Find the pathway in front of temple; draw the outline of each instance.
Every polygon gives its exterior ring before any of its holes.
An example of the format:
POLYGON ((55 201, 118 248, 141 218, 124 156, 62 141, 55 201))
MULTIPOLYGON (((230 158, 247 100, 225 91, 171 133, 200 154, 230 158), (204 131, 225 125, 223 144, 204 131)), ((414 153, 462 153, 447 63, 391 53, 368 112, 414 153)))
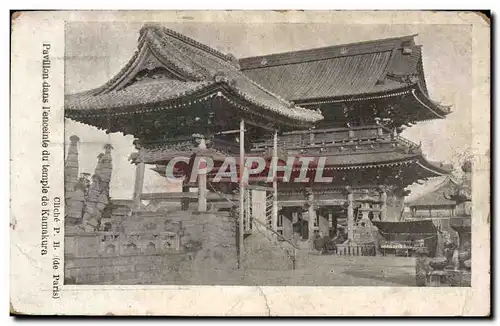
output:
POLYGON ((298 266, 297 270, 285 271, 261 270, 256 269, 244 271, 244 277, 240 280, 246 285, 289 285, 318 286, 322 285, 327 286, 415 286, 415 259, 403 257, 358 257, 336 256, 309 256, 301 255, 298 262, 298 266))
MULTIPOLYGON (((227 271, 206 269, 200 272, 204 280, 178 280, 174 284, 183 285, 221 285, 270 286, 389 286, 394 287, 415 286, 415 258, 382 256, 368 257, 360 256, 356 257, 340 256, 316 255, 303 252, 298 256, 297 269, 291 270, 247 269, 227 271)), ((147 284, 173 284, 171 282, 165 283, 160 280, 156 280, 147 284)))

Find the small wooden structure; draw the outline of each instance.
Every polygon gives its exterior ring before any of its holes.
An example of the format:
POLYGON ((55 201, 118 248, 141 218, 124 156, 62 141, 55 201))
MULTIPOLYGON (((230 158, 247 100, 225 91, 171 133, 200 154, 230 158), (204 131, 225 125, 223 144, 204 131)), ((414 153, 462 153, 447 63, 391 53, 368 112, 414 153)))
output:
POLYGON ((388 253, 393 253, 395 254, 403 252, 407 256, 412 255, 415 250, 424 248, 428 251, 430 256, 434 256, 436 253, 437 241, 437 230, 431 221, 417 221, 393 222, 373 221, 372 223, 377 227, 380 234, 384 237, 384 241, 381 241, 380 245, 380 249, 385 256, 388 253))

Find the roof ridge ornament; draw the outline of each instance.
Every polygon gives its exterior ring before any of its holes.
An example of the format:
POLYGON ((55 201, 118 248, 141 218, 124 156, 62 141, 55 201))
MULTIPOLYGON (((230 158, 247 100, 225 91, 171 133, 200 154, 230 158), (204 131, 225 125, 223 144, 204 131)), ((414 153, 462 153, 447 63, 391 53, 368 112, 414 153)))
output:
POLYGON ((237 81, 235 80, 237 79, 232 78, 224 71, 218 71, 214 74, 213 78, 215 83, 225 83, 232 87, 236 86, 237 81))
POLYGON ((402 43, 402 54, 405 55, 411 55, 413 52, 413 50, 411 46, 411 42, 407 41, 402 43))
POLYGON ((147 31, 151 30, 163 33, 180 40, 190 45, 212 54, 216 56, 225 61, 232 62, 232 58, 228 55, 223 53, 192 38, 182 34, 178 32, 168 28, 158 23, 147 23, 140 29, 140 36, 147 31))

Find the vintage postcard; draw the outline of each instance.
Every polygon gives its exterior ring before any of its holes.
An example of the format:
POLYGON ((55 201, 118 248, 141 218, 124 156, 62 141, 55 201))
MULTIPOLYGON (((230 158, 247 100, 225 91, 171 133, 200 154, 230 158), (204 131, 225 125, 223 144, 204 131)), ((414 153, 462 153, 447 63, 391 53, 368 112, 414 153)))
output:
POLYGON ((12 18, 11 106, 11 312, 18 314, 70 315, 325 316, 487 316, 490 312, 490 25, 488 18, 472 12, 222 11, 140 11, 48 12, 16 12, 12 18))

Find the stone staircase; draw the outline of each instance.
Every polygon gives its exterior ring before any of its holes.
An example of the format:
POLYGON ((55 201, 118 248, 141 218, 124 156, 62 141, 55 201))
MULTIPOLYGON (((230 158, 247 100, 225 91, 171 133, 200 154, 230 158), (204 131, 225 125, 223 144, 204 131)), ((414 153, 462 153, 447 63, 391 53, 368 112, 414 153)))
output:
POLYGON ((257 220, 253 219, 253 233, 245 238, 244 247, 245 252, 244 261, 244 267, 247 269, 284 270, 291 270, 295 268, 295 247, 288 241, 279 241, 280 235, 257 220))
MULTIPOLYGON (((253 212, 250 191, 247 190, 245 195, 244 210, 244 238, 242 267, 247 270, 291 270, 295 268, 295 261, 294 248, 299 249, 290 240, 285 238, 270 227, 270 223, 272 211, 268 202, 270 197, 266 196, 265 205, 265 216, 262 221, 254 216, 255 212, 253 212)), ((212 188, 214 192, 227 200, 233 207, 233 217, 238 224, 240 219, 238 208, 239 203, 212 188)), ((239 196, 239 190, 235 193, 239 196)))

